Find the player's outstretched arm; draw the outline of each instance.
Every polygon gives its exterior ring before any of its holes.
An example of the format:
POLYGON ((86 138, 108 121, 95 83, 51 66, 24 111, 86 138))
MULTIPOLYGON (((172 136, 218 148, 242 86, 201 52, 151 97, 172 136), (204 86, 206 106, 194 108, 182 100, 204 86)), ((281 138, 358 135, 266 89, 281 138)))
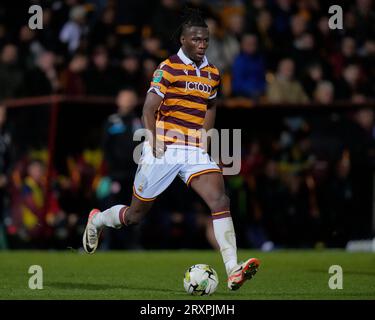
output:
POLYGON ((144 126, 147 130, 147 138, 152 148, 154 156, 158 158, 162 157, 166 149, 165 145, 161 142, 156 139, 156 119, 155 114, 163 99, 163 98, 156 94, 152 92, 148 92, 146 96, 145 102, 143 108, 142 119, 144 126))

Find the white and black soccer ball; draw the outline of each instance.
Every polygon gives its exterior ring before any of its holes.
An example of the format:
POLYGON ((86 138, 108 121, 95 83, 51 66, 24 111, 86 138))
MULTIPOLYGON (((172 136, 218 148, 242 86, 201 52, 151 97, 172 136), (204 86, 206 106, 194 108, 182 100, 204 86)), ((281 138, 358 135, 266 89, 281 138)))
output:
POLYGON ((213 294, 216 290, 219 282, 217 272, 210 266, 206 264, 197 264, 192 266, 185 272, 184 281, 184 287, 187 293, 193 295, 200 296, 213 294))

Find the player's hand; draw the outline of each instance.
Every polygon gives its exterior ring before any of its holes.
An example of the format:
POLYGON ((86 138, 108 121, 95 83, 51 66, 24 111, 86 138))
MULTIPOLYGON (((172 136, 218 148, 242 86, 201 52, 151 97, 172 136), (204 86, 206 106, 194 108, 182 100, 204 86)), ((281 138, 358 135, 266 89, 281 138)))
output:
POLYGON ((154 157, 158 158, 162 158, 164 154, 167 149, 167 147, 164 142, 157 139, 154 139, 157 141, 154 144, 152 149, 154 157))

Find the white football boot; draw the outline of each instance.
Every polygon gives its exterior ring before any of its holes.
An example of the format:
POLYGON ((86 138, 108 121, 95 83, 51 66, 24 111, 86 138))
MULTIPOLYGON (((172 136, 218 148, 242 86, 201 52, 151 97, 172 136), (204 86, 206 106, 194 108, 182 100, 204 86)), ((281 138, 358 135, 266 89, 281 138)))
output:
POLYGON ((98 229, 93 225, 92 220, 95 215, 101 212, 97 209, 94 209, 90 211, 86 227, 83 236, 83 247, 86 252, 90 254, 93 254, 96 250, 98 246, 100 234, 101 234, 102 229, 98 229))

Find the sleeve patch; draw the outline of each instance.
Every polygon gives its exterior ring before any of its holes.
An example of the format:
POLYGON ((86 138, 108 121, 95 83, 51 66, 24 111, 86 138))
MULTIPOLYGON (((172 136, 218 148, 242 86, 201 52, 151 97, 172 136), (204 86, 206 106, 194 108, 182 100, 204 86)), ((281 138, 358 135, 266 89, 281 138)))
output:
POLYGON ((153 75, 153 82, 155 83, 159 83, 162 79, 163 75, 163 71, 159 69, 155 71, 153 75))

